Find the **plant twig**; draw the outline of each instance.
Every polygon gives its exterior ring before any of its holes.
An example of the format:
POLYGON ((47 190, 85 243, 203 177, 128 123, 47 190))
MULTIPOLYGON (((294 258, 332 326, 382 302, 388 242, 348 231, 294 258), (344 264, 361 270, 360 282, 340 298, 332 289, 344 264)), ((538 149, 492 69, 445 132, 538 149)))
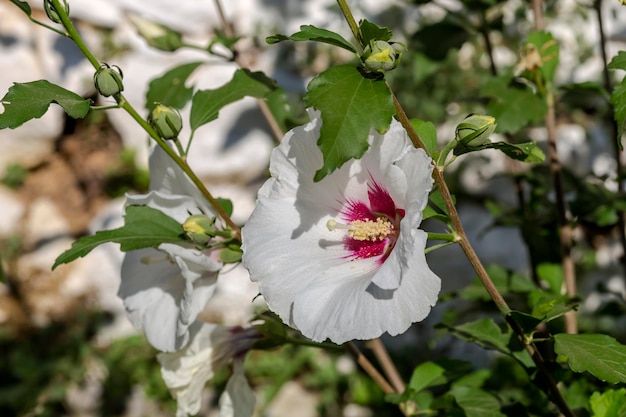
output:
MULTIPOLYGON (((576 295, 576 281, 575 268, 572 253, 572 231, 567 216, 567 207, 564 194, 561 168, 557 148, 555 103, 555 99, 550 80, 546 80, 546 99, 548 111, 544 119, 547 131, 548 145, 549 166, 552 177, 555 196, 563 273, 563 285, 568 296, 573 299, 576 295)), ((543 7, 542 0, 533 0, 532 4, 535 15, 535 28, 538 32, 543 30, 543 7)), ((578 329, 575 309, 565 313, 565 329, 567 333, 576 334, 578 329)))
POLYGON ((359 365, 386 394, 395 393, 394 389, 384 377, 380 373, 373 365, 362 353, 358 348, 354 342, 349 342, 345 345, 351 353, 355 358, 359 365))
POLYGON ((401 393, 405 391, 405 385, 399 373, 397 368, 391 359, 387 351, 380 338, 376 338, 367 342, 366 344, 373 352, 381 366, 386 376, 393 386, 396 392, 401 393))
MULTIPOLYGON (((606 49, 606 37, 604 27, 604 20, 602 16, 602 0, 596 0, 594 3, 598 23, 598 27, 600 38, 600 48, 602 56, 603 66, 603 77, 605 90, 609 93, 613 91, 613 84, 610 75, 608 65, 608 55, 606 49)), ((618 130, 617 123, 613 117, 615 110, 613 104, 609 102, 609 113, 607 120, 609 127, 609 136, 613 138, 614 155, 616 163, 616 172, 618 187, 618 191, 624 192, 625 188, 624 180, 620 180, 623 169, 621 158, 620 142, 621 138, 617 136, 618 130)), ((622 266, 626 280, 626 212, 623 210, 617 210, 618 222, 619 236, 623 251, 621 259, 622 266)))

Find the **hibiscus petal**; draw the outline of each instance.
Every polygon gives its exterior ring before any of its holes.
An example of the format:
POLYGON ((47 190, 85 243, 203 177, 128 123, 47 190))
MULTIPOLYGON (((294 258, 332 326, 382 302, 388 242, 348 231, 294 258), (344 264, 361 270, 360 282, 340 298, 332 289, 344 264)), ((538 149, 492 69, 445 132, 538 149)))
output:
POLYGON ((250 386, 244 374, 243 360, 235 360, 233 363, 233 373, 226 385, 226 388, 219 401, 219 417, 248 417, 253 415, 256 399, 255 395, 250 386))
POLYGON ((189 269, 179 256, 174 262, 170 256, 159 250, 148 248, 126 253, 122 266, 122 278, 118 294, 123 299, 130 320, 134 326, 144 332, 149 342, 157 349, 168 352, 180 349, 185 346, 194 330, 193 322, 215 290, 217 273, 213 262, 210 269, 202 273, 185 271, 186 278, 181 271, 181 264, 186 270, 198 268, 193 262, 189 269))

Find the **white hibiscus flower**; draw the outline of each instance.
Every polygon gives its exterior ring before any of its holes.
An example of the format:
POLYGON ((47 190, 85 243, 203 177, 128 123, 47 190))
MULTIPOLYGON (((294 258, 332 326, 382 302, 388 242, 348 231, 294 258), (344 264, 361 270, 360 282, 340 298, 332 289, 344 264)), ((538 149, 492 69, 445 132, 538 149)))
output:
POLYGON ((261 336, 254 328, 226 327, 213 324, 202 323, 199 330, 187 347, 180 351, 172 353, 160 353, 157 357, 161 365, 162 376, 168 388, 177 401, 177 417, 184 417, 197 414, 200 410, 202 392, 206 383, 214 377, 214 373, 232 361, 233 365, 233 372, 219 401, 220 417, 246 417, 252 415, 256 401, 254 393, 248 383, 243 371, 243 361, 246 353, 261 336))
POLYGON ((403 332, 414 322, 424 319, 436 302, 440 287, 440 279, 428 268, 424 253, 427 236, 419 227, 432 185, 432 161, 425 152, 412 146, 400 124, 394 120, 387 134, 371 133, 369 137, 370 148, 360 160, 351 160, 319 182, 313 182, 314 173, 322 166, 322 155, 316 145, 322 121, 318 112, 310 112, 311 122, 288 132, 281 143, 272 153, 270 165, 271 177, 259 191, 257 206, 243 229, 243 262, 250 272, 252 280, 258 282, 270 309, 279 315, 283 321, 314 341, 329 339, 338 344, 355 339, 373 339, 385 332, 394 335, 403 332))
MULTIPOLYGON (((156 249, 151 248, 128 252, 125 256, 122 266, 119 296, 123 299, 130 320, 136 328, 144 332, 149 342, 156 348, 162 351, 173 351, 183 348, 200 325, 194 321, 214 292, 218 274, 222 265, 210 251, 197 250, 192 244, 179 244, 163 243, 156 249)), ((182 224, 190 215, 203 214, 215 217, 212 209, 188 177, 165 153, 160 147, 155 147, 152 152, 149 165, 150 173, 150 190, 148 194, 127 196, 127 205, 146 205, 159 210, 182 224)))

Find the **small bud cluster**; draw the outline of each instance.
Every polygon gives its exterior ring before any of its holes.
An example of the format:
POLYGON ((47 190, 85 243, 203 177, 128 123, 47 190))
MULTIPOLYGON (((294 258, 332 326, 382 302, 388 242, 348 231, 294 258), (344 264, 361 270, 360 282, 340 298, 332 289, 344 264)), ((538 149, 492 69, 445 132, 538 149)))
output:
POLYGON ((157 104, 150 114, 148 121, 162 139, 174 139, 178 137, 178 135, 182 129, 182 119, 180 113, 174 108, 161 104, 157 104))
MULTIPOLYGON (((51 0, 44 0, 44 8, 45 12, 49 19, 55 23, 62 24, 62 21, 59 15, 57 10, 51 0)), ((65 15, 69 15, 69 5, 66 0, 63 0, 63 7, 65 15)))
POLYGON ((122 92, 124 88, 122 80, 123 78, 123 74, 120 68, 116 66, 110 66, 107 64, 102 64, 94 75, 94 84, 98 92, 102 95, 106 97, 114 96, 122 92))
POLYGON ((457 126, 456 131, 456 140, 461 144, 467 146, 479 146, 490 142, 489 138, 496 128, 495 118, 490 116, 478 115, 470 114, 464 121, 457 126))
POLYGON ((365 67, 369 70, 375 72, 384 72, 396 68, 399 63, 402 53, 406 48, 402 43, 392 42, 388 42, 381 40, 372 40, 369 45, 365 48, 362 60, 365 67))

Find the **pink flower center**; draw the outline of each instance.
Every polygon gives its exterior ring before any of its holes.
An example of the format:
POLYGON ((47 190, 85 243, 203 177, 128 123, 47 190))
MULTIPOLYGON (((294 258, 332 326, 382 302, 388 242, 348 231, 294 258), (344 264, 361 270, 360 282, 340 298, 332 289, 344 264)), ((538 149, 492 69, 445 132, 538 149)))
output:
POLYGON ((400 228, 400 221, 404 217, 405 211, 396 207, 394 202, 387 190, 373 180, 368 186, 368 202, 361 201, 347 200, 340 214, 347 224, 342 226, 331 220, 328 224, 329 230, 340 229, 347 229, 348 233, 344 238, 344 247, 350 253, 345 257, 351 260, 378 257, 377 261, 380 265, 387 259, 397 240, 400 228))

